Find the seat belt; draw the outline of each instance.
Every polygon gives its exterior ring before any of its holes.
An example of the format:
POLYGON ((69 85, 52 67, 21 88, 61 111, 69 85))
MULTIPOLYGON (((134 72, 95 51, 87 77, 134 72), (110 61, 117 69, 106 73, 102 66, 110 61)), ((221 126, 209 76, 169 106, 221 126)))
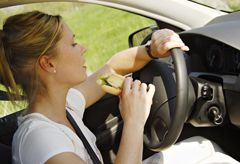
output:
POLYGON ((85 137, 81 130, 71 115, 67 110, 67 117, 69 121, 73 127, 76 132, 77 135, 81 140, 88 153, 92 160, 93 164, 101 164, 101 162, 92 148, 85 137))

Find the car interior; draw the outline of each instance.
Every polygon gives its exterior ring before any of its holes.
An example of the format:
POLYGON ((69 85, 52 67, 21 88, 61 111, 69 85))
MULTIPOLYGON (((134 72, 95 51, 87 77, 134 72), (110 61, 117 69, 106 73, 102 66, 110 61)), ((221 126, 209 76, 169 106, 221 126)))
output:
MULTIPOLYGON (((229 155, 240 162, 240 155, 239 151, 240 143, 240 79, 239 75, 240 71, 240 35, 239 31, 240 27, 240 12, 235 13, 216 18, 203 27, 185 31, 162 22, 157 22, 157 26, 152 26, 144 28, 132 33, 128 38, 129 46, 140 45, 134 41, 142 31, 148 30, 145 36, 139 35, 140 44, 145 44, 150 40, 152 32, 160 28, 170 28, 177 32, 185 43, 190 48, 190 52, 184 52, 179 49, 173 49, 170 57, 162 59, 153 60, 142 69, 137 72, 132 72, 132 77, 146 83, 153 83, 157 89, 153 99, 153 103, 150 115, 146 124, 144 134, 144 143, 143 160, 156 152, 167 148, 173 144, 193 136, 202 136, 215 142, 229 155)), ((118 107, 119 100, 117 96, 106 94, 104 97, 86 110, 84 116, 84 122, 89 129, 95 134, 97 139, 96 143, 103 157, 104 163, 113 163, 119 146, 123 124, 118 107)), ((17 117, 24 113, 25 109, 11 114, 0 119, 0 152, 1 156, 0 163, 11 164, 11 144, 13 135, 17 128, 17 117)), ((9 101, 7 93, 1 90, 0 95, 0 101, 9 101)))

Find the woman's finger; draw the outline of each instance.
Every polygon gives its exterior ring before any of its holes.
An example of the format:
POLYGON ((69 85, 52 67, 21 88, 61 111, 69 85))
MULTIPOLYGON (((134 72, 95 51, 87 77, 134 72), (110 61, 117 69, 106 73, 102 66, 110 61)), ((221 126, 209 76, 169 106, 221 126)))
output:
POLYGON ((140 88, 140 92, 142 93, 146 93, 147 91, 147 84, 143 83, 141 83, 140 88))
POLYGON ((188 46, 185 45, 181 47, 181 50, 185 51, 189 51, 190 50, 188 46))
POLYGON ((159 51, 165 52, 165 53, 171 49, 174 48, 179 47, 180 48, 185 46, 183 42, 167 42, 165 43, 161 46, 159 47, 159 51))
POLYGON ((132 84, 132 91, 135 93, 139 91, 139 86, 140 88, 141 82, 139 80, 135 80, 132 84))
POLYGON ((162 44, 169 42, 178 42, 184 44, 180 37, 176 34, 174 35, 170 35, 164 38, 157 38, 159 39, 155 41, 157 42, 155 42, 157 45, 162 44))
POLYGON ((133 81, 132 77, 128 77, 126 78, 125 78, 123 86, 123 93, 129 93, 131 89, 132 81, 133 81))
POLYGON ((155 86, 153 84, 149 84, 148 87, 148 92, 147 92, 150 97, 154 97, 153 96, 155 92, 155 86))

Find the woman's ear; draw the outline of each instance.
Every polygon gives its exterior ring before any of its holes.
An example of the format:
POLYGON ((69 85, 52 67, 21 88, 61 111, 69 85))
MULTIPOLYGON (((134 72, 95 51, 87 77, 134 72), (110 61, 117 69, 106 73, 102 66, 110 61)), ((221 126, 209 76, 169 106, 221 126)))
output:
POLYGON ((50 73, 56 73, 56 64, 54 62, 53 58, 50 57, 45 55, 42 55, 39 59, 39 64, 40 68, 44 70, 45 71, 49 72, 50 73))

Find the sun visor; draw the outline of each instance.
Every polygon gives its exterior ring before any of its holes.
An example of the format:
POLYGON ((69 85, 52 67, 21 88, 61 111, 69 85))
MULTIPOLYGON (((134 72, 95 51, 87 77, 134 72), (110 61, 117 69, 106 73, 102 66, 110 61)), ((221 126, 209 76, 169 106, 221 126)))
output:
POLYGON ((195 34, 200 35, 217 40, 226 44, 239 50, 240 50, 240 12, 236 12, 238 13, 234 13, 218 17, 209 22, 208 24, 200 28, 198 28, 186 31, 180 33, 180 36, 190 35, 195 34))

